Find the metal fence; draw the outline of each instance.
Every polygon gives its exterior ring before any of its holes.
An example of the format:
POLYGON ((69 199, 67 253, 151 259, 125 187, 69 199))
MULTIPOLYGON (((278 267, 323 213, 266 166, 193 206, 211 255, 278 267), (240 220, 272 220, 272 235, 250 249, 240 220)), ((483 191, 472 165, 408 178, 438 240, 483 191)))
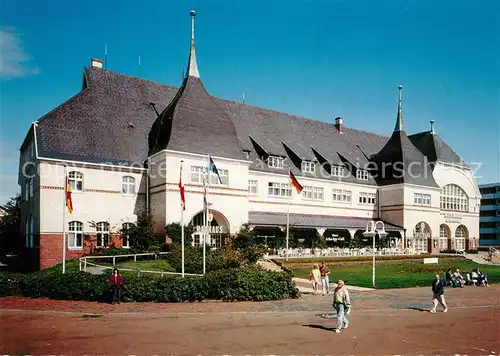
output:
MULTIPOLYGON (((116 260, 122 258, 128 258, 133 257, 135 263, 137 260, 137 256, 154 256, 156 261, 159 257, 157 256, 166 255, 170 252, 160 252, 156 253, 143 253, 122 255, 104 256, 85 256, 79 258, 79 270, 82 271, 87 272, 87 266, 96 267, 105 270, 109 269, 113 270, 116 266, 116 260), (101 265, 91 261, 101 259, 112 259, 113 266, 101 265)), ((178 272, 155 271, 136 269, 124 268, 120 268, 120 271, 136 272, 139 276, 142 273, 158 274, 162 276, 167 275, 182 275, 182 273, 178 272)), ((184 273, 185 276, 203 276, 203 274, 184 273)))

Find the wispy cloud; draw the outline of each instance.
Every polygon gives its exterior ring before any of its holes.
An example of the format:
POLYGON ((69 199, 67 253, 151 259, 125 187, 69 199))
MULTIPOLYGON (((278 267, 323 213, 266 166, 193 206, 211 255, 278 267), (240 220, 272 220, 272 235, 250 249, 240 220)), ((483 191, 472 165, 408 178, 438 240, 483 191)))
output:
POLYGON ((37 66, 31 63, 32 57, 28 54, 24 48, 20 34, 11 29, 4 29, 6 28, 0 30, 0 77, 5 78, 23 77, 25 76, 38 74, 39 70, 37 66))

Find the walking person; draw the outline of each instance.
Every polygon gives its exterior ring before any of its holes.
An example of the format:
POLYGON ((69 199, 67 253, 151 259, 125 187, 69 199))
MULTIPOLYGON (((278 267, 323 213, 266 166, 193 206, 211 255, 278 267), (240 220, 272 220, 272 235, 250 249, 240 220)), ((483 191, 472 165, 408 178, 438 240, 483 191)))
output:
POLYGON ((347 329, 349 322, 346 316, 350 313, 351 303, 349 293, 347 289, 344 285, 344 281, 340 279, 337 283, 337 286, 334 291, 333 302, 333 306, 336 311, 337 315, 337 328, 333 331, 336 333, 340 333, 342 329, 347 329))
POLYGON ((322 262, 322 264, 320 268, 321 280, 322 286, 323 296, 330 293, 329 288, 329 277, 330 271, 329 273, 328 268, 325 262, 322 262))
POLYGON ((314 264, 313 268, 310 274, 310 279, 312 283, 314 295, 317 295, 318 293, 318 288, 320 283, 321 275, 319 268, 320 267, 316 264, 314 264))
POLYGON ((433 306, 430 310, 431 313, 436 313, 436 308, 439 302, 443 308, 443 312, 447 313, 447 306, 444 295, 444 285, 440 278, 439 274, 436 274, 434 280, 432 284, 433 300, 433 306))
POLYGON ((108 278, 108 282, 111 288, 113 295, 112 304, 118 303, 119 304, 120 303, 121 291, 121 286, 123 285, 124 281, 124 280, 123 276, 119 273, 117 268, 114 268, 112 273, 110 277, 108 278))

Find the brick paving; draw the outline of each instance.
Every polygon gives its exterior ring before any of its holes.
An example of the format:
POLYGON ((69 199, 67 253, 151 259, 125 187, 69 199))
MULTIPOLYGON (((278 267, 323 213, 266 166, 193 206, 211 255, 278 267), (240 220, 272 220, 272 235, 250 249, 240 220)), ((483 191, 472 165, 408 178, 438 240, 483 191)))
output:
MULTIPOLYGON (((256 302, 228 302, 214 301, 174 303, 123 303, 116 305, 95 302, 50 300, 42 298, 35 299, 15 297, 0 298, 0 310, 23 310, 101 314, 110 314, 119 313, 132 314, 136 313, 147 314, 171 314, 188 313, 199 314, 222 313, 332 313, 332 295, 304 295, 300 298, 276 301, 256 302)), ((431 302, 431 294, 430 287, 419 287, 417 288, 365 291, 350 291, 354 311, 366 311, 396 309, 394 310, 429 309, 431 302)), ((490 288, 482 287, 447 288, 445 294, 450 308, 462 308, 500 305, 500 284, 494 284, 490 288)))

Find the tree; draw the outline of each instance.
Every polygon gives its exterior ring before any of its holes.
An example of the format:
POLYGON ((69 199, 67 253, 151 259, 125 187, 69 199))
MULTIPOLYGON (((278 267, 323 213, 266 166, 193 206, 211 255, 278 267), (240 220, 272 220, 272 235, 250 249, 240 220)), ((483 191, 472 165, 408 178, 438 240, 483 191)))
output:
POLYGON ((22 245, 20 236, 21 228, 21 199, 20 195, 10 199, 3 207, 6 211, 6 213, 0 221, 0 250, 5 252, 9 252, 16 251, 22 245))
MULTIPOLYGON (((181 229, 181 224, 179 223, 169 223, 165 228, 166 234, 172 239, 172 243, 179 244, 180 246, 182 238, 181 229)), ((190 245, 191 243, 191 236, 194 231, 194 227, 191 225, 185 225, 184 228, 184 232, 185 238, 184 245, 190 245)))
POLYGON ((129 242, 131 247, 135 249, 146 251, 158 244, 154 235, 154 221, 151 214, 146 212, 138 214, 137 223, 136 225, 133 225, 129 228, 125 228, 121 229, 121 234, 129 236, 129 242))
POLYGON ((236 249, 240 249, 256 244, 256 234, 255 230, 251 230, 249 225, 248 223, 243 225, 242 226, 237 234, 237 236, 233 239, 232 243, 232 247, 236 249))

